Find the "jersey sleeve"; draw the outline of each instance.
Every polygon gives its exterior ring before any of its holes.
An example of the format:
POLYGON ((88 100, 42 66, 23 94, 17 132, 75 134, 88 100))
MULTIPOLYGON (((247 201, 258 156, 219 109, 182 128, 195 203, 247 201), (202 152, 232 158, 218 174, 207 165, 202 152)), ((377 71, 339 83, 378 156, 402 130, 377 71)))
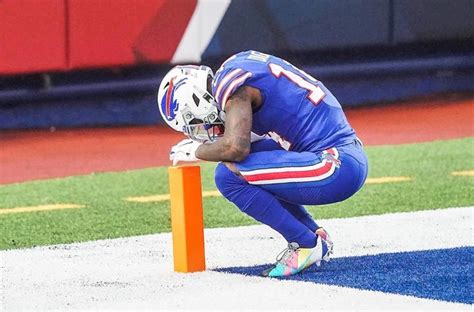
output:
POLYGON ((225 111, 225 106, 227 101, 236 91, 240 87, 244 85, 252 85, 252 81, 254 81, 260 77, 266 69, 266 65, 265 62, 256 63, 256 61, 249 58, 249 54, 247 51, 246 53, 242 53, 230 58, 229 60, 225 62, 217 72, 213 82, 212 92, 216 101, 221 109, 225 111))
POLYGON ((231 70, 226 70, 221 73, 221 77, 216 81, 215 89, 213 92, 216 102, 219 104, 221 109, 225 111, 225 105, 229 97, 241 86, 245 84, 246 80, 252 77, 252 73, 243 69, 239 68, 234 68, 231 70))

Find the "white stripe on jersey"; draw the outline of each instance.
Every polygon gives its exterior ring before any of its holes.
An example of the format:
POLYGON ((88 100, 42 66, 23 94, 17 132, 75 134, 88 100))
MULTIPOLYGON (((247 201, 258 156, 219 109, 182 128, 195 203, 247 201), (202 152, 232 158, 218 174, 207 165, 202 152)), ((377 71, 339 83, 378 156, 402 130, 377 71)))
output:
POLYGON ((225 92, 221 101, 221 104, 222 110, 225 110, 225 106, 227 99, 237 86, 241 84, 248 78, 252 76, 252 74, 251 72, 247 72, 247 73, 241 76, 230 83, 225 92))
POLYGON ((289 183, 306 182, 310 182, 319 181, 324 179, 332 175, 336 169, 336 165, 332 164, 329 170, 323 174, 321 175, 306 177, 289 178, 273 179, 250 181, 247 183, 255 185, 274 184, 289 183))
POLYGON ((229 73, 223 78, 221 80, 216 90, 216 92, 214 97, 218 102, 219 97, 221 92, 224 87, 228 82, 229 81, 242 72, 243 71, 239 68, 236 68, 229 73))
POLYGON ((306 166, 292 167, 282 167, 272 168, 258 169, 245 171, 243 170, 240 171, 243 176, 248 176, 252 175, 269 173, 288 172, 293 172, 306 171, 315 170, 320 168, 326 165, 327 160, 323 160, 322 162, 317 163, 313 165, 306 166))

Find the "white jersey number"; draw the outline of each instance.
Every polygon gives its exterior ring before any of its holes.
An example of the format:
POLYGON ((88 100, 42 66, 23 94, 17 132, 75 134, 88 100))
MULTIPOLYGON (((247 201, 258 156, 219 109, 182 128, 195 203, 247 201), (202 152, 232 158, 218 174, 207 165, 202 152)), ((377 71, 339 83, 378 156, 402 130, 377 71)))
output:
POLYGON ((269 65, 270 70, 275 77, 279 78, 283 75, 298 86, 308 91, 307 97, 314 105, 318 105, 320 101, 324 98, 325 94, 323 90, 319 86, 312 83, 306 80, 301 76, 292 71, 284 69, 283 67, 277 64, 271 63, 269 65))

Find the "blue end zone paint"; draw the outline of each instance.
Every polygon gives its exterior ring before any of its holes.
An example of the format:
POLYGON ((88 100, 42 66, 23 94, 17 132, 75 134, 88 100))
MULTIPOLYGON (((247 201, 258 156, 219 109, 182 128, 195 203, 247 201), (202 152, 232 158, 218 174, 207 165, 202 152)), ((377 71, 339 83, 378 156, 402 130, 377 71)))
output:
MULTIPOLYGON (((473 247, 462 247, 449 249, 381 254, 370 256, 349 257, 332 259, 329 263, 323 263, 321 267, 312 266, 299 275, 281 279, 286 279, 349 287, 434 299, 471 304, 474 303, 473 293, 473 247)), ((249 275, 258 275, 270 265, 258 265, 260 266, 223 268, 216 271, 249 275)))

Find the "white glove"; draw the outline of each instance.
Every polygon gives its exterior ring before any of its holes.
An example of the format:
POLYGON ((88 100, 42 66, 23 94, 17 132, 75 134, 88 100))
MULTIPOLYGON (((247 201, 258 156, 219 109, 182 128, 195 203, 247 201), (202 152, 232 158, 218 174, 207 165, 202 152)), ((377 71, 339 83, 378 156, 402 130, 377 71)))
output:
POLYGON ((197 148, 203 143, 196 142, 190 139, 185 139, 180 142, 174 146, 172 148, 170 152, 170 160, 174 166, 179 162, 192 162, 200 160, 195 155, 197 148))

